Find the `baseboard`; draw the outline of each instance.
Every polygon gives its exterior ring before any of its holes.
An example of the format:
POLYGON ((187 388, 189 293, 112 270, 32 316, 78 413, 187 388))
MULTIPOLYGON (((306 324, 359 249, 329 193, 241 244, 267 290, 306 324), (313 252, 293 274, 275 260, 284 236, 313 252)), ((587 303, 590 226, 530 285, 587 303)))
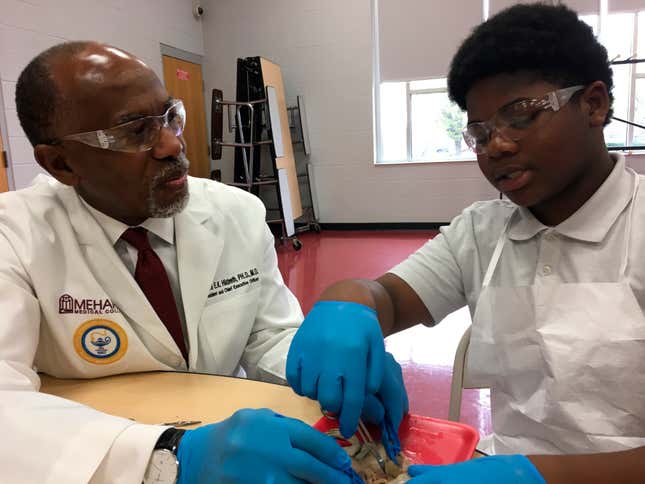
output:
POLYGON ((437 230, 442 226, 449 225, 449 222, 442 222, 438 223, 432 222, 409 222, 387 223, 375 222, 377 223, 320 223, 321 228, 324 230, 380 230, 437 230))

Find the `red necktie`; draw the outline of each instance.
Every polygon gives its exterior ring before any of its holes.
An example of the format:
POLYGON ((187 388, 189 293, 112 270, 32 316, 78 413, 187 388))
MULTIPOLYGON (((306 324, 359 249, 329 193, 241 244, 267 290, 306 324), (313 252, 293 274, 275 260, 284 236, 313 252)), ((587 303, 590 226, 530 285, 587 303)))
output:
POLYGON ((155 311, 175 341, 186 361, 188 356, 179 315, 168 277, 161 260, 151 247, 147 235, 147 230, 142 227, 128 228, 120 237, 139 251, 134 277, 155 311))

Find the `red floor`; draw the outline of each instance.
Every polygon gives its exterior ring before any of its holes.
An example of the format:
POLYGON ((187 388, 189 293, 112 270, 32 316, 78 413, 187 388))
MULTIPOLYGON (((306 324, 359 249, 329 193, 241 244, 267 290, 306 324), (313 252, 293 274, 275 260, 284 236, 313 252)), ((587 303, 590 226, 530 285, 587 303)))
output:
MULTIPOLYGON (((279 267, 287 284, 299 300, 304 312, 308 312, 323 289, 335 281, 348 278, 373 278, 381 275, 423 244, 429 238, 436 232, 412 231, 408 232, 398 231, 385 232, 367 231, 325 231, 320 234, 307 233, 300 236, 304 248, 297 252, 289 246, 278 247, 279 267)), ((386 339, 386 347, 402 365, 406 385, 409 395, 411 412, 441 418, 447 418, 452 364, 457 343, 470 321, 468 310, 464 308, 452 314, 435 328, 417 326, 386 339)), ((490 433, 490 399, 488 390, 465 390, 462 405, 462 421, 478 429, 482 435, 490 433)))

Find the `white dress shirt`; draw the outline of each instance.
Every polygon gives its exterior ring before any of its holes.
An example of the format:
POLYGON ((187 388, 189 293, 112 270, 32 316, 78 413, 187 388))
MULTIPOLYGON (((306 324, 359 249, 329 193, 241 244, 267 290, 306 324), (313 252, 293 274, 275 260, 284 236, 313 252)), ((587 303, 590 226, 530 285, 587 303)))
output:
MULTIPOLYGON (((148 238, 152 248, 161 260, 169 280, 180 318, 185 344, 188 349, 187 330, 185 316, 179 281, 177 255, 174 238, 174 218, 149 218, 139 225, 148 230, 148 238)), ((115 249, 118 255, 130 273, 134 276, 139 251, 120 237, 130 227, 123 223, 103 213, 91 206, 81 198, 83 203, 103 230, 115 249)))

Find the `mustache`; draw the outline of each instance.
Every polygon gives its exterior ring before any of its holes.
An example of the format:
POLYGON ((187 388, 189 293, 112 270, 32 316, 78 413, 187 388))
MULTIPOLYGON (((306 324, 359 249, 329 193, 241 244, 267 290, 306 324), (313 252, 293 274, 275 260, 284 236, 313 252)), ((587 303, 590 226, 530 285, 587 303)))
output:
POLYGON ((188 170, 190 163, 184 152, 182 152, 176 157, 168 157, 162 160, 165 163, 161 170, 154 176, 151 182, 151 186, 158 186, 170 180, 178 178, 184 175, 188 170))

